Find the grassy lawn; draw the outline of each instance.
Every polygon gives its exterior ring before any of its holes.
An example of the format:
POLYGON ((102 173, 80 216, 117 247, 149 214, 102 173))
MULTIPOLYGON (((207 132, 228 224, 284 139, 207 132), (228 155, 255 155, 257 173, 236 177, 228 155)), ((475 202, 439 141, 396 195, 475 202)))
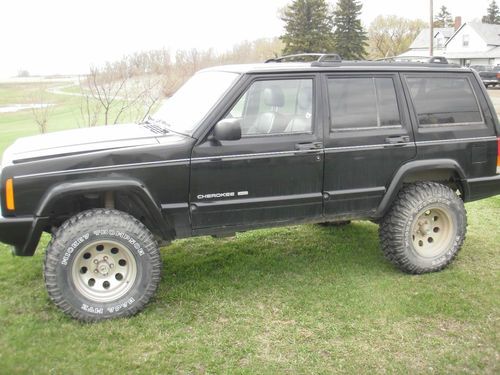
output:
MULTIPOLYGON (((500 195, 483 201, 466 204, 469 215, 468 237, 462 250, 452 266, 443 272, 419 276, 404 275, 385 261, 379 249, 376 225, 368 222, 357 222, 342 228, 327 228, 309 225, 248 232, 229 239, 196 238, 178 241, 162 250, 164 273, 158 293, 144 312, 132 318, 93 324, 82 324, 68 318, 49 301, 42 278, 43 254, 49 237, 44 237, 35 256, 31 258, 12 257, 7 246, 0 244, 0 374, 31 373, 112 373, 249 374, 302 373, 306 374, 357 373, 500 373, 500 290, 499 249, 500 195)), ((28 111, 0 115, 0 152, 18 136, 36 134, 37 129, 28 111)), ((49 123, 50 131, 73 127, 77 124, 79 97, 54 95, 54 113, 49 123)), ((0 105, 22 103, 28 87, 0 85, 0 105)))
POLYGON ((4 245, 0 249, 0 373, 77 373, 85 371, 111 373, 131 372, 199 374, 206 373, 367 373, 378 372, 401 373, 499 373, 499 245, 500 196, 467 205, 470 220, 468 237, 464 247, 453 265, 443 272, 420 276, 403 275, 384 260, 378 246, 376 225, 358 221, 345 228, 326 228, 315 226, 301 226, 251 232, 229 239, 200 238, 178 241, 162 250, 164 274, 157 296, 144 312, 133 318, 96 324, 82 324, 66 318, 48 299, 42 280, 43 243, 34 258, 11 257, 4 245))

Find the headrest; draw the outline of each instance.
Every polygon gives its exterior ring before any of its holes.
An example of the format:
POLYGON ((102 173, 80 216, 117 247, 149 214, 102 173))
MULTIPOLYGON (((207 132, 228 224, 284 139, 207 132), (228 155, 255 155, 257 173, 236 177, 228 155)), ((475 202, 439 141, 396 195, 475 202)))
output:
POLYGON ((275 87, 267 87, 269 88, 265 88, 263 93, 264 97, 264 101, 265 105, 273 107, 283 107, 285 104, 285 99, 284 94, 281 88, 275 87))
POLYGON ((311 111, 312 107, 312 88, 310 87, 305 87, 301 88, 298 94, 297 103, 298 101, 298 107, 302 110, 307 111, 311 111))

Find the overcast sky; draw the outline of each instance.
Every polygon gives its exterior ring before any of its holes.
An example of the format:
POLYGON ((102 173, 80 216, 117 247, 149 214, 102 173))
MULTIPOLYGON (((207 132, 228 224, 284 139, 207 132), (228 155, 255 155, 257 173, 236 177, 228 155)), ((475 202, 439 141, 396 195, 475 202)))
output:
MULTIPOLYGON (((282 33, 283 25, 276 12, 292 0, 139 0, 0 0, 0 78, 16 75, 19 69, 26 69, 32 74, 81 73, 87 71, 90 64, 98 65, 105 61, 115 60, 126 54, 138 51, 165 47, 173 52, 178 49, 203 48, 213 48, 223 51, 244 40, 278 36, 282 33)), ((376 16, 393 14, 410 18, 428 19, 429 0, 362 0, 363 6, 362 21, 366 27, 376 16)), ((479 19, 485 12, 490 0, 434 0, 435 13, 441 5, 446 5, 453 16, 461 15, 464 21, 479 19)), ((332 5, 336 0, 329 0, 332 5)))

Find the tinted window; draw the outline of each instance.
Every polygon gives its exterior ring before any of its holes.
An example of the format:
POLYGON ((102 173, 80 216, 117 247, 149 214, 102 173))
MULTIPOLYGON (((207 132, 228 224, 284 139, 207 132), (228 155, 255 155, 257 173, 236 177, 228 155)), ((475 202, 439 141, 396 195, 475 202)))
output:
POLYGON ((329 79, 328 86, 331 116, 331 131, 340 130, 366 128, 374 128, 397 125, 401 124, 394 85, 392 78, 383 78, 361 77, 359 78, 333 78, 329 79))
POLYGON ((377 93, 378 103, 380 122, 380 126, 400 125, 401 124, 397 102, 395 89, 393 81, 391 78, 376 78, 375 81, 377 93))
POLYGON ((261 135, 307 133, 312 131, 313 85, 312 79, 296 79, 294 80, 278 80, 256 81, 250 87, 233 107, 228 116, 234 118, 240 118, 242 126, 242 136, 261 135))
POLYGON ((469 81, 466 77, 407 77, 407 81, 411 96, 417 113, 419 124, 422 126, 430 126, 442 124, 462 124, 466 123, 483 122, 478 104, 469 81))

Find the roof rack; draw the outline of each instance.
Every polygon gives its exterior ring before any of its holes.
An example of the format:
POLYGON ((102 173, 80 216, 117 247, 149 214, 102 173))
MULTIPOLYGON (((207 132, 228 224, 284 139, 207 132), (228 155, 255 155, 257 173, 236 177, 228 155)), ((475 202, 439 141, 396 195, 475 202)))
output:
POLYGON ((392 66, 410 67, 449 68, 459 67, 459 65, 450 63, 444 56, 413 56, 410 58, 396 56, 383 58, 375 60, 343 60, 337 53, 303 53, 288 55, 269 59, 264 62, 267 63, 300 62, 305 62, 310 63, 311 67, 334 67, 371 66, 379 66, 383 65, 392 66))
POLYGON ((303 53, 301 54, 295 54, 283 56, 266 60, 265 63, 269 63, 274 62, 278 63, 283 62, 295 62, 299 61, 306 62, 313 62, 317 63, 326 62, 334 62, 338 63, 342 61, 340 55, 333 53, 327 53, 329 54, 321 53, 303 53))
POLYGON ((430 63, 447 64, 448 64, 448 60, 444 57, 438 56, 433 56, 435 57, 431 57, 428 61, 430 63))
POLYGON ((426 56, 421 56, 401 57, 395 56, 393 57, 389 57, 377 59, 374 61, 391 62, 416 62, 434 64, 449 64, 448 59, 447 61, 446 57, 440 56, 434 56, 430 57, 426 56))

